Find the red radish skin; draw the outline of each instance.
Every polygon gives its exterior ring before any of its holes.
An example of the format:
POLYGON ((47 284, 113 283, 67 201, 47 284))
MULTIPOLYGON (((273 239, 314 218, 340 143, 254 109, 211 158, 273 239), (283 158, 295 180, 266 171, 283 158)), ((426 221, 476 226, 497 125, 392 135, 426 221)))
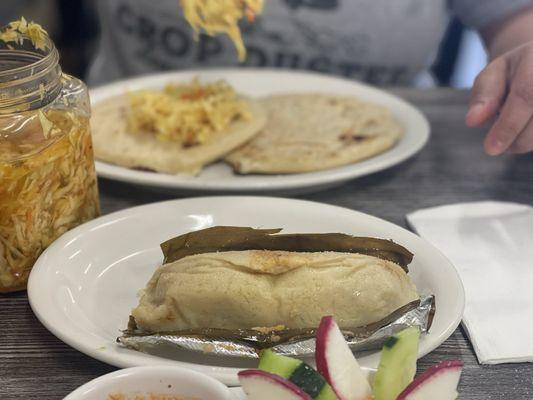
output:
POLYGON ((444 361, 430 368, 420 375, 404 389, 404 391, 398 396, 397 400, 407 400, 416 399, 424 397, 421 392, 424 390, 431 392, 431 399, 436 399, 455 400, 457 395, 457 386, 463 366, 462 361, 444 361), (453 374, 456 376, 450 376, 450 381, 447 383, 446 392, 442 390, 437 390, 432 387, 434 385, 438 385, 438 380, 443 378, 449 374, 453 374), (449 382, 451 386, 448 385, 449 382))
POLYGON ((315 353, 317 369, 334 390, 339 400, 368 400, 372 398, 372 391, 366 377, 362 371, 337 324, 332 316, 327 316, 322 318, 316 334, 316 344, 315 353))
POLYGON ((317 368, 318 372, 325 378, 327 382, 331 384, 331 378, 328 367, 328 364, 326 360, 326 344, 328 337, 328 335, 333 326, 335 322, 333 316, 326 316, 322 318, 316 333, 315 355, 317 368))
POLYGON ((313 400, 310 396, 297 386, 291 382, 277 375, 259 370, 251 369, 238 372, 239 381, 249 400, 313 400))

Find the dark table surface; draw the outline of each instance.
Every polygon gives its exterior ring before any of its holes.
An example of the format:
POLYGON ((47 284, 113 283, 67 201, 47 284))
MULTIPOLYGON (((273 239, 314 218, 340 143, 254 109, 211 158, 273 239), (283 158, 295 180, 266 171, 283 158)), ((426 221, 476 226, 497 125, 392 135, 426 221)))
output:
MULTIPOLYGON (((417 209, 451 203, 492 199, 533 204, 533 155, 492 158, 482 152, 483 130, 467 130, 462 122, 468 99, 468 93, 446 89, 433 89, 425 91, 410 89, 402 89, 395 92, 422 109, 430 120, 432 127, 432 136, 428 145, 416 156, 397 167, 320 192, 298 196, 300 198, 338 205, 372 214, 405 227, 405 214, 417 209)), ((64 344, 47 331, 36 319, 28 304, 26 293, 0 295, 0 398, 4 400, 18 398, 42 400, 62 398, 78 386, 116 368, 90 358, 64 344)), ((442 359, 460 359, 466 364, 460 387, 460 399, 483 400, 498 399, 533 400, 533 364, 513 364, 490 366, 480 366, 463 331, 460 327, 444 344, 420 361, 420 368, 424 369, 442 359)), ((102 211, 106 213, 141 204, 169 199, 175 196, 161 194, 106 180, 100 180, 102 211)))

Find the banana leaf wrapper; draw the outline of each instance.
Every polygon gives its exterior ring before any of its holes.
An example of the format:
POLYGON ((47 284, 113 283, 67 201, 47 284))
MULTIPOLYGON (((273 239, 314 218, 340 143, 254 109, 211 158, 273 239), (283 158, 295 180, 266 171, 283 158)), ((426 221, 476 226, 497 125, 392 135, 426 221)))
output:
MULTIPOLYGON (((214 329, 202 329, 174 332, 165 332, 154 334, 147 334, 137 329, 134 318, 130 317, 129 327, 116 341, 124 346, 139 351, 149 353, 161 353, 160 349, 169 348, 182 349, 212 355, 246 358, 258 358, 261 350, 269 347, 279 354, 291 356, 306 356, 313 355, 315 351, 315 340, 316 328, 303 329, 261 328, 236 330, 214 329)), ((435 310, 435 300, 433 295, 424 295, 418 300, 405 305, 385 318, 372 324, 351 329, 343 329, 343 333, 352 351, 359 352, 374 350, 381 348, 384 342, 394 334, 408 327, 415 326, 419 327, 422 333, 428 332, 431 326, 435 310)))
POLYGON ((412 261, 413 254, 403 247, 389 240, 366 237, 356 237, 339 233, 299 234, 278 234, 282 229, 256 229, 248 227, 217 226, 192 232, 173 238, 160 245, 164 255, 164 263, 169 263, 191 255, 213 252, 226 251, 265 250, 273 250, 303 252, 316 252, 331 251, 357 253, 368 255, 391 261, 399 265, 408 273, 407 265, 412 261))

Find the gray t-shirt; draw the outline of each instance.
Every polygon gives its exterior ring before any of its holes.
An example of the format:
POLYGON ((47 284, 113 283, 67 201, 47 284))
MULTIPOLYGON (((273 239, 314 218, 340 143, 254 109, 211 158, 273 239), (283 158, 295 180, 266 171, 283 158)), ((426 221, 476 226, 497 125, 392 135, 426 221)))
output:
MULTIPOLYGON (((248 52, 247 61, 241 66, 300 69, 343 76, 379 85, 408 85, 431 64, 447 24, 450 12, 456 13, 468 26, 478 28, 530 4, 530 0, 266 0, 264 12, 253 25, 242 24, 243 34, 248 52)), ((239 65, 233 43, 225 36, 210 37, 202 34, 197 42, 178 8, 178 0, 101 0, 98 5, 101 24, 101 36, 98 51, 89 73, 88 82, 93 85, 131 76, 172 69, 207 68, 239 65)))

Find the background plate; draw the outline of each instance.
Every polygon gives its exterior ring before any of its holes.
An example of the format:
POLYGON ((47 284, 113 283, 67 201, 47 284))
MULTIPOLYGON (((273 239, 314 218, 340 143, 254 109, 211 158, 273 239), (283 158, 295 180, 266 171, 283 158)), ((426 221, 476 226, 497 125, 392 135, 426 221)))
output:
POLYGON ((318 172, 282 175, 235 175, 227 164, 218 162, 209 166, 197 177, 140 171, 97 161, 96 169, 99 176, 130 183, 158 188, 167 191, 184 193, 217 192, 239 192, 298 193, 314 191, 339 184, 348 180, 373 173, 396 165, 410 157, 420 150, 429 138, 429 124, 424 115, 413 106, 403 100, 384 91, 353 81, 318 74, 262 69, 250 69, 224 69, 175 72, 146 76, 118 82, 90 90, 91 104, 95 104, 109 97, 122 94, 126 91, 153 88, 161 88, 170 82, 186 82, 197 76, 204 82, 220 79, 225 79, 239 92, 253 97, 284 93, 318 93, 323 92, 357 97, 387 107, 404 128, 406 134, 397 145, 384 153, 366 160, 345 166, 318 172))
MULTIPOLYGON (((411 250, 416 255, 410 267, 410 275, 420 291, 429 291, 436 295, 437 310, 431 332, 421 340, 419 356, 424 355, 436 348, 453 332, 460 322, 464 306, 464 291, 460 280, 453 266, 438 250, 416 235, 400 227, 380 219, 348 209, 306 201, 263 197, 208 197, 162 202, 128 209, 104 216, 80 226, 65 234, 50 246, 37 261, 30 276, 28 294, 32 309, 41 322, 56 336, 79 351, 104 362, 120 367, 151 365, 178 365, 205 373, 229 385, 237 385, 237 373, 240 368, 255 367, 258 361, 217 357, 182 351, 174 351, 171 359, 150 355, 123 348, 116 344, 115 339, 126 326, 131 309, 138 304, 137 294, 145 285, 163 258, 158 244, 176 235, 217 225, 251 226, 257 228, 284 228, 283 233, 336 232, 391 239, 411 250)), ((362 366, 375 368, 379 360, 378 353, 359 358, 362 366)))

